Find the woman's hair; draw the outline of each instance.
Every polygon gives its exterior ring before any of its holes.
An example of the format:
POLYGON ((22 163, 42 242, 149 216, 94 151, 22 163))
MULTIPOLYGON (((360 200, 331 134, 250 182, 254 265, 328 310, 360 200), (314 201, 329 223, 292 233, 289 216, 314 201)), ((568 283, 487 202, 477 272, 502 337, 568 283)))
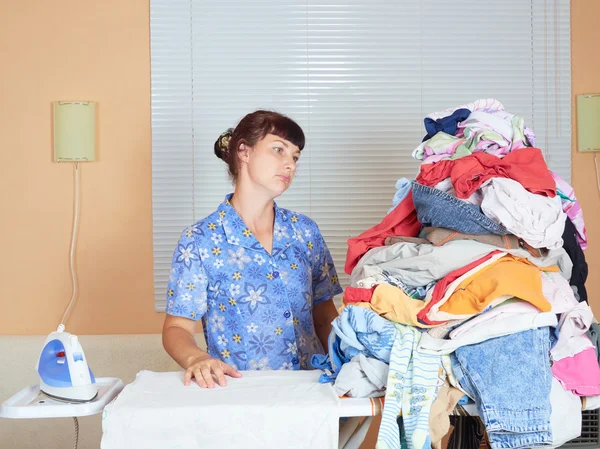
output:
POLYGON ((231 128, 221 134, 214 144, 214 151, 217 157, 227 163, 229 175, 234 183, 238 177, 240 160, 238 154, 241 144, 253 147, 268 134, 274 134, 290 142, 295 145, 302 151, 305 145, 305 136, 300 126, 289 117, 273 111, 258 110, 245 116, 238 124, 235 129, 231 128))

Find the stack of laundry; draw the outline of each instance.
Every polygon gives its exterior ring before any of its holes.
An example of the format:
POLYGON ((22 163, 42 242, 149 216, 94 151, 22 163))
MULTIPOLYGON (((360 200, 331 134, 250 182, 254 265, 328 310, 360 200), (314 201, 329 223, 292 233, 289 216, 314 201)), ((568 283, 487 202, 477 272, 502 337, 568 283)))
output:
POLYGON ((522 119, 507 112, 499 101, 488 98, 425 117, 426 136, 412 155, 423 162, 416 180, 399 179, 391 211, 378 225, 349 240, 345 270, 352 284, 345 290, 342 313, 334 322, 329 341, 329 356, 314 356, 313 366, 326 370, 320 381, 333 383, 337 394, 357 397, 386 396, 377 448, 437 448, 450 427, 450 418, 457 405, 474 402, 481 421, 473 421, 470 438, 453 437, 456 447, 477 447, 484 435, 491 449, 526 448, 536 446, 555 447, 581 435, 582 398, 587 398, 587 407, 600 407, 600 368, 598 358, 598 327, 587 301, 585 286, 587 270, 584 253, 587 241, 583 216, 572 187, 547 167, 541 150, 535 146, 535 136, 522 119))

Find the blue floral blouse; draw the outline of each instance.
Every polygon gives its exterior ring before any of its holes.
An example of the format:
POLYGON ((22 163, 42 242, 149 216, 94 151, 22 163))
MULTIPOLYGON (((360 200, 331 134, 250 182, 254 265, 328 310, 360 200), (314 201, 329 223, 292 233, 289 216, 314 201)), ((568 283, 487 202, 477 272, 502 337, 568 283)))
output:
POLYGON ((241 370, 291 369, 310 369, 310 360, 313 354, 323 354, 323 348, 315 333, 312 312, 313 306, 329 299, 342 292, 330 253, 315 222, 306 216, 275 206, 274 236, 272 254, 268 253, 258 241, 229 202, 231 193, 214 213, 184 230, 174 253, 167 292, 167 314, 201 320, 209 354, 241 370))

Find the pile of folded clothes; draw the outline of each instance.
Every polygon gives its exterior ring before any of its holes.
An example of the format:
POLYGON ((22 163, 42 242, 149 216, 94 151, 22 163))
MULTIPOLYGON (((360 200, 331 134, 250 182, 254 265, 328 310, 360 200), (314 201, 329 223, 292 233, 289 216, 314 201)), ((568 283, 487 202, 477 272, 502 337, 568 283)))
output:
POLYGON ((547 167, 541 150, 535 146, 535 133, 524 125, 523 119, 508 113, 496 99, 481 100, 425 117, 426 136, 412 155, 422 162, 416 180, 399 179, 392 209, 380 224, 349 240, 345 270, 351 277, 344 294, 342 312, 333 324, 328 357, 314 356, 313 366, 327 370, 320 381, 333 383, 338 394, 356 397, 386 396, 377 448, 438 448, 458 404, 474 403, 479 417, 470 424, 464 422, 455 428, 468 428, 473 435, 451 439, 450 447, 477 447, 482 439, 493 449, 556 447, 581 435, 581 409, 600 408, 600 368, 598 358, 598 326, 586 299, 587 266, 583 252, 587 245, 583 214, 571 186, 547 167))

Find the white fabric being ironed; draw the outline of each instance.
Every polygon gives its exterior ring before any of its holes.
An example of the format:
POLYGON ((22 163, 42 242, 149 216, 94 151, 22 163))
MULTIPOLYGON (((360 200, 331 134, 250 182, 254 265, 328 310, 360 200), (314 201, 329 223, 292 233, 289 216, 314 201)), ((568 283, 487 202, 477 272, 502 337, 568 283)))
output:
POLYGON ((166 448, 189 449, 239 449, 276 449, 285 448, 338 449, 339 401, 330 384, 319 384, 318 379, 322 371, 250 371, 242 372, 243 377, 238 379, 228 378, 226 388, 202 389, 196 384, 183 386, 183 372, 158 373, 147 371, 141 371, 134 382, 128 385, 114 401, 105 408, 102 424, 103 428, 101 449, 162 449, 166 448))

